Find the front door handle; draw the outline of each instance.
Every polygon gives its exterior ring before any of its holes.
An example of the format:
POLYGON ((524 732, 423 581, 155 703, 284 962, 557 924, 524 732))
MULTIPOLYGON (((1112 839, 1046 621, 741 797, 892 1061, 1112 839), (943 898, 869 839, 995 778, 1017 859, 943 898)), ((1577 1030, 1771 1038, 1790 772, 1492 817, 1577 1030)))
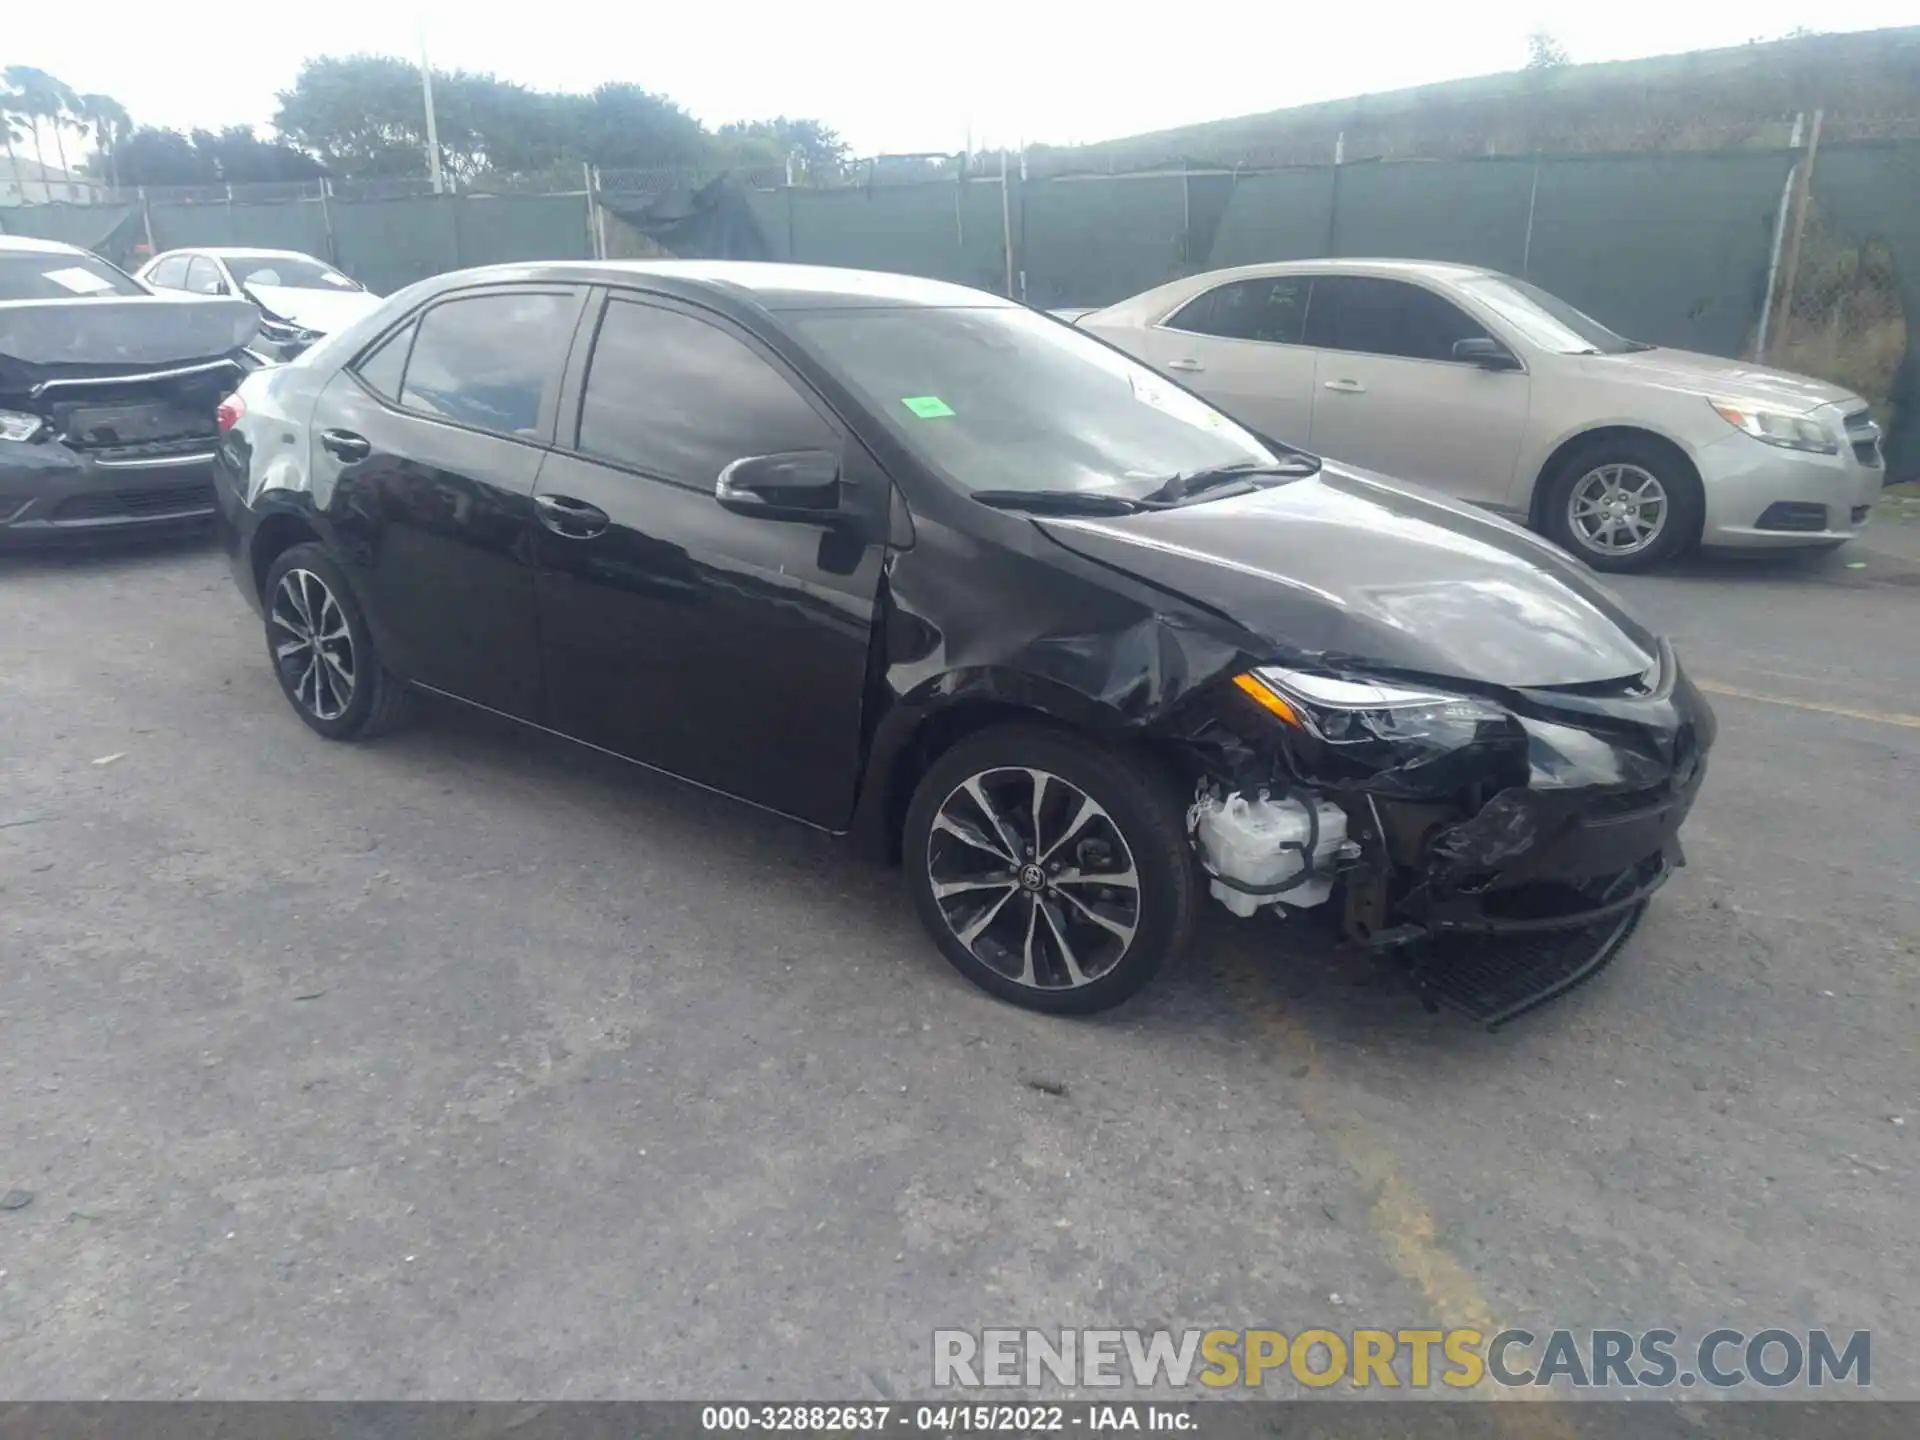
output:
POLYGON ((1364 393, 1366 388, 1363 383, 1350 379, 1335 379, 1324 382, 1323 388, 1339 393, 1355 394, 1364 393))
POLYGON ((339 429, 328 429, 321 432, 320 441, 324 449, 342 461, 350 463, 366 459, 371 453, 371 444, 367 439, 353 432, 339 429))
POLYGON ((610 524, 610 517, 598 507, 568 496, 541 494, 533 498, 540 523, 554 533, 568 539, 583 539, 592 538, 606 531, 610 524))
POLYGON ((1187 372, 1202 372, 1205 367, 1201 362, 1188 358, 1181 358, 1167 361, 1166 369, 1187 372))

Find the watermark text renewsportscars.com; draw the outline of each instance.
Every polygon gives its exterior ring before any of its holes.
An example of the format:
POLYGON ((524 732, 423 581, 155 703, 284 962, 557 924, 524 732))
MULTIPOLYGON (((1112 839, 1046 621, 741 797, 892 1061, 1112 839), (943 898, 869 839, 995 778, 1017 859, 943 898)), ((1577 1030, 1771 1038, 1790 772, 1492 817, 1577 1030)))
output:
POLYGON ((935 1330, 932 1383, 938 1388, 1134 1387, 1138 1389, 1254 1388, 1285 1379, 1312 1389, 1344 1385, 1354 1388, 1562 1387, 1585 1390, 1787 1388, 1871 1385, 1871 1332, 1769 1327, 1754 1331, 1721 1327, 1688 1340, 1675 1330, 1503 1330, 1489 1335, 1473 1329, 1308 1329, 1290 1333, 1274 1329, 1029 1329, 935 1330))

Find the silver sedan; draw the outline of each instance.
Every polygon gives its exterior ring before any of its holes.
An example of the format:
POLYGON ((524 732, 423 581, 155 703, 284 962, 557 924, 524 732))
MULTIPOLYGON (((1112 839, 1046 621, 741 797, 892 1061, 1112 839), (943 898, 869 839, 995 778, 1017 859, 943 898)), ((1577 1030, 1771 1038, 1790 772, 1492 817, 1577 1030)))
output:
POLYGON ((1528 282, 1483 269, 1434 262, 1327 260, 1257 265, 1183 278, 1103 309, 1063 316, 1177 379, 1270 437, 1343 461, 1432 486, 1529 524, 1601 570, 1642 570, 1698 544, 1740 547, 1833 546, 1864 528, 1885 477, 1877 427, 1863 398, 1828 383, 1751 364, 1630 341, 1528 282))

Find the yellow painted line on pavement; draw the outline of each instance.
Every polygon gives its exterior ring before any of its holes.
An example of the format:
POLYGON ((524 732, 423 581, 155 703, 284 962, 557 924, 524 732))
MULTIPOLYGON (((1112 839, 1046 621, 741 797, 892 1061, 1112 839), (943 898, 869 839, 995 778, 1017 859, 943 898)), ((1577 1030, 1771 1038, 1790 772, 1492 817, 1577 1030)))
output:
POLYGON ((1920 716, 1896 712, 1882 712, 1749 690, 1709 680, 1694 679, 1695 687, 1706 693, 1795 709, 1905 728, 1920 729, 1920 716))
MULTIPOLYGON (((1404 1177, 1389 1145, 1362 1120, 1342 1110, 1327 1083, 1314 1039, 1277 1002, 1257 1004, 1256 1012, 1279 1036, 1288 1053, 1303 1056, 1308 1068, 1291 1093, 1308 1124, 1329 1141, 1341 1162, 1372 1197, 1368 1223, 1381 1239, 1393 1269, 1419 1291, 1433 1311, 1433 1321, 1445 1329, 1472 1328, 1488 1340, 1504 1327, 1495 1320, 1493 1307, 1472 1274, 1438 1242, 1434 1218, 1415 1186, 1404 1177)), ((1496 1418, 1499 1432, 1516 1440, 1575 1440, 1574 1430, 1558 1415, 1530 1408, 1523 1411, 1504 1406, 1496 1418)), ((1494 1401, 1551 1400, 1551 1391, 1496 1387, 1486 1379, 1480 1383, 1494 1401)))

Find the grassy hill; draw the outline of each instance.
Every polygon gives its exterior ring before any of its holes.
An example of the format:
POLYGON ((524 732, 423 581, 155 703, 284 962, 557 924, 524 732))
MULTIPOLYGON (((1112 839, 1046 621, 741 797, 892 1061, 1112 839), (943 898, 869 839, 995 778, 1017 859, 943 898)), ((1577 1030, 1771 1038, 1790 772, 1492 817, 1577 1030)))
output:
POLYGON ((1429 158, 1534 152, 1663 150, 1785 145, 1795 112, 1826 109, 1825 134, 1829 140, 1920 131, 1920 25, 1851 34, 1813 35, 1647 59, 1514 72, 1356 97, 1072 147, 1048 147, 1037 155, 1047 169, 1129 170, 1189 160, 1227 165, 1327 164, 1340 137, 1345 158, 1429 158))

